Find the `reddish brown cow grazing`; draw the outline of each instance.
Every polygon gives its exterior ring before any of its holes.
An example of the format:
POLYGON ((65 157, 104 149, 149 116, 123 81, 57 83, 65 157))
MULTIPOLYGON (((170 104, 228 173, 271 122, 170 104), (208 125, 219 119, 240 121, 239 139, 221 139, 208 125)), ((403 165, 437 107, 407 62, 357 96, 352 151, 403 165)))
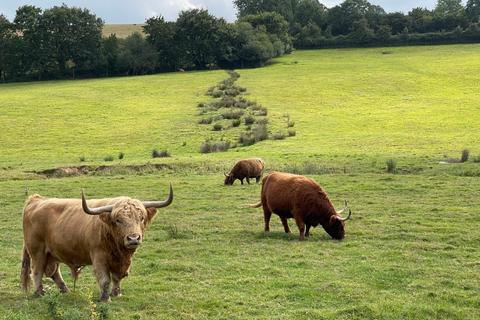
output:
POLYGON ((300 233, 300 240, 304 240, 304 237, 309 237, 310 228, 320 224, 331 237, 335 239, 343 239, 345 234, 344 227, 345 221, 351 217, 351 210, 347 218, 343 218, 339 215, 344 212, 348 207, 346 200, 345 203, 346 207, 338 212, 335 209, 324 190, 313 180, 303 176, 277 172, 272 172, 263 178, 263 182, 260 202, 249 207, 257 207, 263 206, 265 225, 265 231, 269 232, 269 223, 272 212, 279 215, 286 233, 290 233, 287 218, 294 218, 300 233))
POLYGON ((37 195, 30 196, 26 202, 23 217, 24 244, 21 277, 22 288, 26 291, 30 283, 30 262, 32 262, 35 291, 39 296, 43 294, 42 278, 44 274, 52 278, 62 293, 69 291, 60 272, 59 263, 64 263, 69 266, 75 279, 83 266, 92 265, 101 293, 101 301, 110 301, 109 294, 110 281, 114 280, 111 295, 116 296, 121 294, 120 281, 128 275, 133 255, 143 239, 145 230, 156 213, 156 208, 166 207, 173 202, 173 190, 170 184, 170 194, 166 200, 142 202, 138 200, 124 197, 86 201, 82 191, 82 200, 76 199, 64 199, 48 198, 37 195))
POLYGON ((258 183, 263 174, 265 164, 263 160, 259 158, 252 158, 238 161, 231 170, 229 174, 225 173, 225 178, 224 185, 232 185, 236 179, 240 180, 242 185, 244 178, 250 185, 250 178, 255 178, 257 183, 258 183))

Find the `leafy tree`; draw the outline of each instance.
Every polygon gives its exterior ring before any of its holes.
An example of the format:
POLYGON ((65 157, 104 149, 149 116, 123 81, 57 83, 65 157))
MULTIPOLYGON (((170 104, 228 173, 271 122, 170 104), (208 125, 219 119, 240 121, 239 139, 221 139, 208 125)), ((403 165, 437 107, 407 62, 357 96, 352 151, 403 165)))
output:
POLYGON ((296 7, 299 1, 297 0, 234 0, 233 3, 237 7, 238 11, 238 16, 241 17, 248 15, 255 15, 259 13, 268 12, 275 12, 279 14, 285 18, 289 23, 292 23, 294 19, 296 7))
POLYGON ((437 4, 434 10, 434 21, 437 30, 452 30, 459 26, 466 26, 466 16, 464 7, 462 5, 461 0, 438 0, 437 4))
POLYGON ((385 12, 381 7, 372 5, 367 0, 345 0, 342 4, 334 7, 328 11, 328 22, 332 27, 332 31, 334 35, 346 35, 350 33, 354 30, 354 24, 364 18, 366 19, 370 29, 380 21, 385 12))
POLYGON ((255 29, 249 22, 238 22, 235 27, 236 31, 236 35, 235 39, 237 44, 235 55, 237 58, 236 64, 242 67, 252 66, 251 67, 261 66, 275 55, 275 49, 264 26, 261 26, 255 29))
POLYGON ((291 38, 289 34, 289 27, 288 23, 280 14, 272 12, 265 12, 254 15, 248 15, 241 18, 240 21, 248 23, 255 28, 259 28, 260 26, 264 26, 266 33, 270 34, 272 42, 276 42, 279 41, 278 48, 281 49, 278 55, 291 52, 292 48, 292 42, 291 38))
POLYGON ((480 0, 468 0, 466 6, 465 11, 466 9, 466 14, 469 20, 470 21, 475 23, 480 22, 480 0))
POLYGON ((104 62, 106 70, 106 75, 107 77, 112 74, 116 74, 118 71, 118 59, 120 49, 119 46, 119 41, 115 34, 112 34, 107 37, 102 39, 103 56, 105 60, 104 62))
POLYGON ((176 22, 176 41, 178 45, 178 50, 182 53, 180 63, 183 67, 188 68, 203 69, 216 64, 216 58, 218 55, 218 50, 222 50, 222 34, 221 29, 226 28, 226 23, 224 19, 218 19, 209 14, 207 10, 194 9, 181 12, 176 22))
POLYGON ((422 33, 429 32, 433 31, 433 12, 427 9, 418 7, 411 10, 408 14, 410 21, 411 28, 413 32, 422 33))
POLYGON ((294 15, 294 22, 302 26, 314 24, 321 28, 326 24, 327 12, 327 8, 316 0, 300 0, 296 6, 296 9, 294 15))
POLYGON ((410 21, 409 16, 405 16, 403 13, 399 12, 394 12, 396 13, 391 13, 387 14, 385 18, 386 18, 387 22, 391 29, 392 34, 400 34, 404 29, 406 27, 408 28, 410 25, 410 21))
POLYGON ((147 35, 146 40, 155 47, 158 53, 159 65, 161 69, 170 70, 176 70, 178 65, 178 58, 181 53, 178 50, 178 45, 176 37, 177 32, 176 23, 174 22, 166 22, 162 16, 159 16, 148 19, 143 27, 144 33, 147 35))
POLYGON ((367 19, 363 18, 353 23, 353 30, 350 34, 349 36, 358 43, 365 43, 372 39, 374 35, 374 31, 373 30, 369 28, 367 19))
POLYGON ((0 15, 0 80, 5 83, 6 77, 6 71, 8 68, 9 60, 9 56, 12 42, 11 41, 13 35, 12 32, 12 25, 4 15, 0 15))
POLYGON ((135 32, 122 41, 120 45, 120 50, 118 58, 119 69, 127 75, 138 75, 152 73, 155 71, 157 64, 157 53, 153 47, 143 37, 139 32, 135 32))

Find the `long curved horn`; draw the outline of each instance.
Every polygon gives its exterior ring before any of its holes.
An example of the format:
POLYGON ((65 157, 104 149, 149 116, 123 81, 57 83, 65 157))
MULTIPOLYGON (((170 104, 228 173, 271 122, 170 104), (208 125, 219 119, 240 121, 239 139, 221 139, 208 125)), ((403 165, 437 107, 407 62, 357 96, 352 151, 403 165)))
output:
POLYGON ((351 217, 351 211, 348 207, 348 203, 346 199, 345 202, 345 207, 341 210, 337 212, 336 212, 339 217, 347 208, 349 210, 349 214, 347 218, 340 218, 341 221, 346 221, 350 219, 351 217))
POLYGON ((229 173, 228 175, 225 171, 224 173, 225 177, 228 177, 229 175, 229 173))
POLYGON ((171 183, 170 184, 170 191, 169 195, 167 199, 163 201, 146 201, 142 202, 145 208, 152 208, 152 207, 156 208, 160 208, 165 207, 171 204, 173 200, 173 189, 171 183))
POLYGON ((113 208, 113 205, 109 205, 95 208, 89 208, 86 201, 83 189, 82 190, 82 207, 85 213, 91 215, 98 215, 107 212, 111 212, 113 208))

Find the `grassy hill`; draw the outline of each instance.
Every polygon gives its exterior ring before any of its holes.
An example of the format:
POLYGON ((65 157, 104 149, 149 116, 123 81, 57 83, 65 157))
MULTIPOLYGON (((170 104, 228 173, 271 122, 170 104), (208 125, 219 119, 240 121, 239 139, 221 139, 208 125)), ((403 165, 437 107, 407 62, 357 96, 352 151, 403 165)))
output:
MULTIPOLYGON (((85 319, 108 313, 112 319, 292 319, 475 319, 479 318, 480 233, 476 211, 480 204, 480 164, 473 161, 480 153, 478 138, 480 122, 478 84, 480 65, 479 45, 458 45, 452 46, 302 51, 280 58, 267 68, 240 70, 239 84, 247 89, 246 97, 268 107, 271 131, 283 127, 286 112, 295 123, 296 136, 282 141, 267 140, 249 147, 239 147, 225 153, 200 155, 199 144, 209 137, 233 139, 231 131, 213 132, 211 126, 199 125, 197 103, 209 100, 204 91, 228 76, 223 71, 191 72, 125 78, 9 84, 0 86, 0 125, 2 129, 0 149, 0 255, 0 313, 7 319, 52 318, 85 319), (134 259, 131 274, 123 283, 124 296, 105 306, 97 303, 98 290, 89 266, 81 275, 75 292, 58 297, 52 281, 43 280, 51 288, 45 298, 22 295, 18 283, 22 242, 21 217, 25 186, 33 193, 59 197, 78 197, 82 187, 90 197, 126 195, 142 199, 165 197, 168 182, 174 183, 175 204, 160 211, 134 259), (272 232, 264 235, 262 210, 243 208, 259 198, 260 185, 223 187, 223 172, 239 158, 259 155, 266 160, 268 170, 294 171, 310 176, 324 186, 337 207, 345 198, 350 200, 354 219, 347 224, 345 241, 332 241, 321 228, 314 229, 310 240, 298 243, 298 230, 291 220, 292 235, 284 235, 278 217, 272 217, 272 232), (116 170, 100 171, 80 176, 49 179, 32 172, 63 166, 114 165, 116 170), (469 148, 472 156, 467 163, 443 165, 438 163, 448 157, 458 158, 464 148, 469 148), (152 159, 150 155, 153 148, 169 150, 171 158, 152 159), (385 172, 387 159, 397 161, 397 175, 385 172), (168 165, 162 169, 151 167, 136 172, 127 165, 168 165), (106 163, 103 157, 124 152, 126 158, 106 163)), ((67 283, 72 288, 72 280, 63 267, 67 283)))
POLYGON ((142 28, 143 24, 106 24, 103 28, 103 36, 107 37, 111 34, 115 34, 119 38, 125 38, 135 32, 143 33, 143 29, 142 28))

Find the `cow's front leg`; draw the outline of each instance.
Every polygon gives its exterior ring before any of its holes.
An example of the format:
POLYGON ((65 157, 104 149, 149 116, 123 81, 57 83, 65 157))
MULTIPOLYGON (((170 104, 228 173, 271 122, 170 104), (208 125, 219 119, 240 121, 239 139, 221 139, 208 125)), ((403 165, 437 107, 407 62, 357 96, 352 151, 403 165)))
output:
POLYGON ((112 274, 112 279, 113 285, 112 287, 111 296, 116 297, 121 296, 122 294, 120 284, 122 278, 116 274, 112 274))
POLYGON ((111 282, 110 273, 107 267, 107 263, 105 259, 101 256, 96 256, 93 260, 93 265, 94 273, 96 277, 100 290, 101 294, 100 299, 102 301, 107 302, 111 301, 109 294, 110 282, 111 282))

